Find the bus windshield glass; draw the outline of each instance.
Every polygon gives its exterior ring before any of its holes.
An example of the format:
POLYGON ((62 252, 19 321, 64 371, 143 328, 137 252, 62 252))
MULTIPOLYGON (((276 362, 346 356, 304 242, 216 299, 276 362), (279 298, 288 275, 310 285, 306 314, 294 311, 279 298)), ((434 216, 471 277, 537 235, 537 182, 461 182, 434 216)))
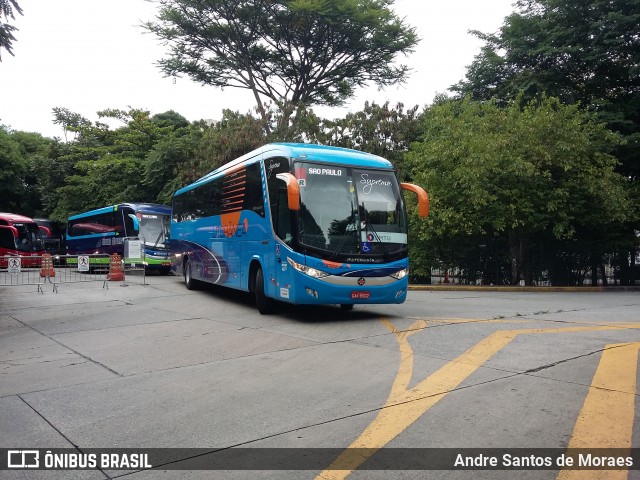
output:
POLYGON ((389 171, 331 166, 303 162, 296 164, 295 175, 300 186, 301 207, 297 216, 298 241, 301 245, 322 251, 328 258, 351 257, 379 257, 383 260, 389 260, 393 254, 406 253, 407 230, 403 204, 395 174, 389 171))
POLYGON ((44 247, 43 239, 38 226, 36 223, 28 223, 13 223, 13 227, 17 229, 18 233, 18 237, 16 240, 17 250, 21 251, 30 252, 41 251, 44 247))
POLYGON ((169 229, 170 215, 138 213, 137 215, 139 220, 139 234, 144 240, 145 245, 149 245, 163 248, 167 240, 167 236, 169 229))

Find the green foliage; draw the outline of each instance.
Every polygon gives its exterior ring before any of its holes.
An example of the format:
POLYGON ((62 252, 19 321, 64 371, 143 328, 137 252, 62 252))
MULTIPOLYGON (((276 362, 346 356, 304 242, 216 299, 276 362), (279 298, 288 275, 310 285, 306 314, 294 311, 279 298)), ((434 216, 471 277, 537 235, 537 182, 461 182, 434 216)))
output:
POLYGON ((3 19, 9 19, 7 18, 16 19, 13 12, 15 8, 15 11, 22 16, 23 12, 16 0, 0 0, 0 63, 1 61, 1 50, 4 48, 7 52, 13 56, 12 47, 13 47, 13 43, 16 39, 12 33, 17 30, 17 28, 7 23, 3 23, 3 19))
POLYGON ((103 121, 92 123, 81 116, 66 109, 54 109, 57 123, 76 136, 72 143, 58 145, 52 158, 51 170, 56 172, 54 192, 49 194, 46 203, 52 217, 58 219, 65 219, 71 214, 123 201, 156 201, 164 186, 162 182, 171 178, 169 172, 150 183, 145 173, 149 169, 150 173, 156 168, 147 156, 161 140, 166 142, 180 130, 187 128, 188 121, 173 111, 152 118, 148 111, 130 108, 129 110, 109 109, 97 113, 100 119, 119 122, 123 125, 115 130, 103 121))
POLYGON ((620 142, 619 137, 594 121, 593 117, 574 106, 563 105, 556 99, 543 97, 540 102, 522 103, 519 99, 500 109, 495 101, 477 102, 467 99, 443 101, 429 109, 425 115, 423 140, 415 143, 406 159, 416 183, 426 187, 430 193, 432 213, 419 232, 423 248, 430 249, 445 264, 461 260, 472 245, 494 237, 506 238, 510 249, 510 258, 516 262, 515 280, 532 271, 532 266, 527 264, 525 251, 541 237, 563 240, 589 241, 588 235, 598 230, 600 239, 606 239, 607 232, 614 232, 634 214, 626 180, 615 171, 617 161, 608 152, 620 142))
POLYGON ((390 8, 393 0, 325 0, 319 1, 297 0, 242 0, 231 2, 224 0, 160 0, 160 10, 156 20, 144 23, 143 27, 167 43, 170 49, 168 57, 160 60, 159 66, 166 75, 186 75, 204 85, 249 89, 253 94, 262 120, 270 134, 269 114, 266 102, 273 102, 281 115, 276 131, 289 131, 291 118, 297 119, 296 110, 317 105, 340 105, 353 94, 355 88, 371 83, 381 86, 391 85, 405 80, 409 68, 394 63, 399 54, 410 52, 418 41, 415 31, 394 14, 390 8))
POLYGON ((388 102, 382 105, 366 102, 363 110, 347 114, 345 118, 325 122, 325 142, 332 145, 360 150, 381 156, 390 160, 399 171, 400 179, 407 176, 403 163, 404 154, 408 151, 410 144, 418 138, 422 131, 422 114, 418 112, 419 107, 416 105, 405 112, 404 105, 400 103, 391 109, 388 102))
POLYGON ((491 35, 473 32, 486 43, 482 50, 468 70, 465 80, 453 88, 463 95, 470 94, 476 99, 496 98, 504 102, 514 98, 522 91, 527 98, 537 98, 543 93, 560 98, 566 104, 580 103, 582 107, 598 113, 611 129, 624 135, 628 140, 614 151, 621 163, 618 170, 634 178, 640 176, 640 81, 640 37, 637 32, 640 21, 640 2, 636 0, 521 0, 516 4, 519 10, 506 18, 505 22, 497 34, 491 35))
POLYGON ((266 135, 263 122, 248 114, 242 114, 228 110, 223 110, 223 118, 219 121, 215 122, 203 131, 201 141, 194 153, 193 159, 183 164, 178 176, 183 186, 216 169, 234 159, 266 143, 266 135))
POLYGON ((35 166, 48 155, 52 141, 37 133, 14 131, 8 131, 5 127, 0 127, 0 211, 6 211, 31 216, 39 213, 41 209, 41 199, 38 191, 35 187, 40 177, 40 173, 35 166))
POLYGON ((148 153, 146 157, 144 173, 144 185, 148 196, 153 198, 157 202, 164 204, 170 204, 174 191, 183 186, 182 178, 184 166, 194 159, 201 143, 203 134, 207 127, 198 125, 189 125, 175 129, 158 141, 148 153))
POLYGON ((6 129, 0 127, 0 211, 5 211, 19 213, 21 208, 21 201, 25 191, 23 180, 26 170, 26 162, 20 151, 20 146, 6 129))

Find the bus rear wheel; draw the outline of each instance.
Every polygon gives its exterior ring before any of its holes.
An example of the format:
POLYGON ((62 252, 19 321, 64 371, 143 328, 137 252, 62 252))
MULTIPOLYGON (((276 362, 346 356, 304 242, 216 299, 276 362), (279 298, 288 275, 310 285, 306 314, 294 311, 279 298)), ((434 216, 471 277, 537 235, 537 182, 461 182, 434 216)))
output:
POLYGON ((256 272, 255 281, 255 293, 256 305, 260 314, 264 314, 263 315, 272 313, 274 307, 274 303, 272 299, 266 296, 264 290, 264 275, 262 269, 258 268, 256 272))

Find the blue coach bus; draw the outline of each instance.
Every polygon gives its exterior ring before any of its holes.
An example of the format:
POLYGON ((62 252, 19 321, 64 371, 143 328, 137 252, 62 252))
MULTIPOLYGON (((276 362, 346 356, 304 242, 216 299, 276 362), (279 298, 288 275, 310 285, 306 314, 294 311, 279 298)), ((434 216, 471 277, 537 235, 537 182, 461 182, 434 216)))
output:
POLYGON ((399 183, 392 164, 383 158, 354 150, 305 144, 276 143, 264 146, 229 163, 176 192, 173 199, 170 248, 172 271, 183 276, 188 290, 197 287, 200 282, 218 284, 254 293, 259 313, 270 313, 274 300, 297 304, 339 304, 344 309, 351 309, 354 304, 377 303, 402 303, 407 296, 408 278, 407 222, 401 189, 410 190, 418 195, 420 216, 428 215, 428 198, 424 189, 411 184, 399 183))
MULTIPOLYGON (((142 242, 142 246, 145 256, 145 268, 149 270, 156 270, 163 274, 168 274, 170 270, 169 248, 167 244, 171 213, 171 207, 163 205, 144 203, 122 203, 74 215, 68 218, 66 236, 67 254, 72 255, 107 254, 111 255, 116 253, 124 257, 124 238, 129 237, 139 238, 142 242)), ((92 257, 90 261, 93 267, 98 263, 108 263, 108 258, 92 257)), ((73 263, 75 259, 69 258, 67 263, 73 263)))

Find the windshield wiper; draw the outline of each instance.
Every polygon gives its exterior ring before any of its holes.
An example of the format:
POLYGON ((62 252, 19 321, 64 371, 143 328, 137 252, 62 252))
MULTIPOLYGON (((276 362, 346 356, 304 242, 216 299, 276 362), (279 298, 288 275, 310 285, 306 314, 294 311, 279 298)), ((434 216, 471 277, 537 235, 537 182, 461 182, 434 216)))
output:
MULTIPOLYGON (((331 254, 331 258, 335 258, 340 252, 344 246, 346 242, 347 239, 349 238, 347 234, 346 227, 345 228, 345 233, 343 236, 342 240, 335 250, 333 250, 331 254)), ((358 224, 358 220, 356 217, 353 205, 353 202, 351 202, 351 216, 354 220, 355 223, 356 221, 356 225, 358 224)), ((358 229, 357 227, 355 231, 354 229, 354 234, 356 235, 356 239, 357 241, 358 229)))
POLYGON ((362 209, 364 213, 364 222, 363 220, 365 231, 365 236, 370 229, 373 234, 375 239, 382 249, 385 260, 389 262, 390 256, 387 250, 372 224, 368 221, 367 214, 366 210, 364 206, 364 201, 362 204, 362 209))
POLYGON ((153 245, 154 247, 158 246, 158 241, 159 243, 160 238, 162 238, 164 233, 164 230, 161 230, 153 245))

